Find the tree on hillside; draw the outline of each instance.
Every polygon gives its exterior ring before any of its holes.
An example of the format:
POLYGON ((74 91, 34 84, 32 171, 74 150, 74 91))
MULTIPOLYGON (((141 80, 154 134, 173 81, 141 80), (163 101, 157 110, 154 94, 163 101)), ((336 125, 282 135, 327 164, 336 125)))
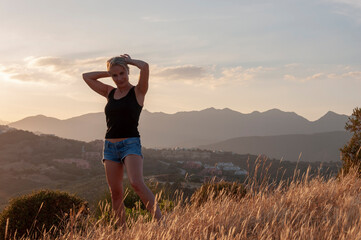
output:
POLYGON ((355 167, 358 171, 361 177, 361 108, 356 107, 353 111, 353 114, 349 117, 348 121, 345 126, 345 129, 353 134, 352 138, 350 140, 344 147, 340 149, 343 163, 343 167, 342 170, 344 174, 347 174, 351 168, 355 167))

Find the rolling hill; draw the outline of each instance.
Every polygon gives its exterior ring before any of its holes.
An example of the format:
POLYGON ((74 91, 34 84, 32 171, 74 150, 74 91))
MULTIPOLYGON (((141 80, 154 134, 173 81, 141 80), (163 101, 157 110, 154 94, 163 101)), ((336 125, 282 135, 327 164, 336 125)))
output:
POLYGON ((290 161, 298 161, 301 152, 302 154, 300 160, 304 161, 313 162, 317 161, 324 162, 330 162, 328 161, 336 162, 340 161, 340 148, 349 141, 351 134, 344 131, 331 132, 310 134, 297 134, 273 136, 264 136, 242 137, 230 139, 212 144, 200 146, 201 149, 220 150, 233 152, 243 154, 247 153, 256 155, 263 154, 271 158, 282 159, 290 161))

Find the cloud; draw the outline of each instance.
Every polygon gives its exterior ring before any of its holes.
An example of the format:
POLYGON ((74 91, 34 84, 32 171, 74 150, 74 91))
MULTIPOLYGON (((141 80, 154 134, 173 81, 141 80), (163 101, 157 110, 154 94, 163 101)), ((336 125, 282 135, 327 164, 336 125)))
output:
POLYGON ((361 24, 361 2, 358 0, 325 0, 323 1, 328 2, 334 4, 334 13, 342 15, 347 16, 353 19, 359 24, 361 24))
POLYGON ((18 63, 7 65, 0 65, 0 73, 5 76, 10 80, 14 80, 27 82, 42 83, 44 82, 57 84, 60 83, 69 83, 76 80, 80 78, 82 72, 86 71, 99 70, 103 66, 105 71, 106 58, 81 59, 75 60, 49 56, 45 56, 41 57, 29 57, 25 58, 23 64, 18 63))
POLYGON ((29 60, 29 65, 41 67, 44 66, 52 66, 61 67, 68 66, 70 65, 72 61, 70 60, 63 59, 58 57, 45 57, 31 58, 32 57, 28 58, 25 60, 29 60))
POLYGON ((74 60, 72 59, 67 59, 56 57, 40 57, 38 58, 30 59, 29 63, 28 65, 33 67, 40 68, 47 68, 51 71, 59 73, 64 73, 73 76, 81 74, 84 71, 89 71, 89 69, 95 69, 99 70, 103 66, 105 71, 106 61, 109 59, 103 57, 99 58, 74 60))
POLYGON ((284 75, 283 79, 287 81, 298 82, 302 83, 307 82, 314 80, 320 79, 327 78, 328 75, 326 75, 323 73, 318 73, 302 78, 298 78, 293 75, 289 74, 284 75))
MULTIPOLYGON (((5 65, 0 65, 0 73, 6 76, 10 80, 14 80, 28 82, 32 82, 69 83, 80 78, 81 73, 89 71, 97 71, 102 70, 106 70, 106 62, 108 58, 100 57, 102 58, 82 59, 68 59, 50 56, 44 56, 40 57, 27 57, 21 65, 20 63, 5 65)), ((167 67, 162 67, 155 65, 151 65, 151 76, 159 80, 157 81, 180 81, 187 83, 199 82, 200 79, 205 79, 209 73, 204 67, 190 65, 186 65, 167 67)))
MULTIPOLYGON (((307 66, 300 64, 293 63, 273 68, 261 66, 246 68, 242 66, 228 67, 221 67, 213 65, 209 66, 183 65, 169 66, 165 67, 157 65, 150 65, 150 71, 152 82, 160 84, 167 84, 176 82, 182 84, 206 87, 212 89, 220 86, 233 85, 243 85, 258 81, 273 80, 278 81, 280 78, 286 81, 303 83, 322 80, 361 80, 361 70, 348 66, 338 66, 331 69, 315 69, 314 66, 307 66)), ((35 83, 70 84, 80 80, 82 72, 105 70, 107 58, 103 57, 84 59, 70 59, 51 56, 43 56, 41 57, 29 57, 25 58, 22 64, 17 63, 5 65, 0 65, 0 75, 4 79, 35 83)))
MULTIPOLYGON (((13 80, 27 82, 32 82, 36 83, 45 82, 53 82, 54 80, 55 74, 48 71, 41 70, 30 67, 26 64, 22 65, 18 64, 13 64, 11 65, 1 65, 0 70, 0 74, 11 81, 13 80)), ((60 78, 59 81, 62 82, 64 78, 60 78)))
POLYGON ((317 65, 311 64, 285 64, 277 69, 274 73, 277 73, 273 76, 277 78, 277 74, 279 75, 278 79, 282 79, 285 81, 303 83, 315 81, 356 81, 361 80, 361 69, 359 66, 345 65, 329 65, 321 64, 317 65))
POLYGON ((204 77, 206 73, 204 68, 202 67, 194 66, 190 65, 186 65, 184 66, 179 66, 171 67, 161 68, 157 66, 154 66, 154 72, 152 69, 152 75, 159 78, 166 79, 179 79, 183 80, 185 79, 189 80, 194 79, 199 79, 204 77))
POLYGON ((313 74, 313 75, 306 78, 306 80, 309 80, 307 81, 312 80, 319 79, 323 77, 324 75, 324 73, 315 73, 317 74, 313 74))
POLYGON ((292 81, 296 82, 297 80, 298 79, 294 76, 289 74, 285 74, 287 75, 284 75, 283 79, 287 81, 292 81))
POLYGON ((224 68, 222 72, 222 76, 221 79, 223 79, 225 83, 226 82, 233 82, 244 83, 249 82, 255 80, 258 75, 266 71, 268 71, 272 69, 270 68, 266 68, 261 66, 254 68, 246 68, 246 69, 241 66, 237 66, 239 67, 229 68, 224 68))
POLYGON ((361 80, 361 71, 350 71, 352 72, 343 73, 342 76, 344 78, 349 78, 359 80, 361 80))
POLYGON ((163 82, 180 82, 185 84, 189 84, 197 86, 204 86, 213 89, 218 86, 235 84, 236 85, 242 85, 251 82, 256 79, 259 75, 271 70, 271 68, 265 68, 261 66, 253 68, 245 68, 241 66, 232 67, 228 68, 218 68, 214 66, 203 67, 190 65, 167 67, 163 68, 159 66, 153 65, 151 68, 151 77, 154 77, 155 81, 159 83, 163 82))
POLYGON ((283 79, 287 81, 303 83, 312 81, 317 80, 335 80, 339 81, 348 80, 361 80, 361 71, 345 71, 347 72, 343 72, 323 73, 318 73, 314 74, 304 77, 296 77, 295 75, 291 74, 284 74, 283 79))

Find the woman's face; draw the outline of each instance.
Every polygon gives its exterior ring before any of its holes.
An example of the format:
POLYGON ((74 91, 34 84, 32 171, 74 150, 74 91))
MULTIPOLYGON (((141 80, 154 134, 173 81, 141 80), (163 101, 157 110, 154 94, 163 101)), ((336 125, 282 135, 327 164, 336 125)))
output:
POLYGON ((118 65, 114 65, 108 71, 118 88, 125 87, 128 85, 129 81, 128 73, 125 67, 118 65))

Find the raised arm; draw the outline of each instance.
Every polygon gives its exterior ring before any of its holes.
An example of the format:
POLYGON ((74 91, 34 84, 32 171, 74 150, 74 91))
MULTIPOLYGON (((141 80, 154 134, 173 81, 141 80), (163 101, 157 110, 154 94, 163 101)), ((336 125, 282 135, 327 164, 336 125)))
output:
POLYGON ((139 60, 131 59, 129 55, 127 54, 123 54, 125 55, 121 55, 121 57, 124 57, 127 63, 128 64, 133 65, 139 68, 140 70, 140 74, 137 86, 136 85, 137 90, 141 95, 145 96, 148 90, 149 74, 149 67, 148 63, 144 62, 145 61, 139 60))
POLYGON ((106 71, 100 71, 98 72, 93 72, 83 73, 82 75, 84 80, 90 88, 99 94, 105 97, 107 97, 109 92, 110 91, 114 88, 113 87, 109 85, 103 83, 97 80, 100 78, 110 77, 110 74, 106 71))

